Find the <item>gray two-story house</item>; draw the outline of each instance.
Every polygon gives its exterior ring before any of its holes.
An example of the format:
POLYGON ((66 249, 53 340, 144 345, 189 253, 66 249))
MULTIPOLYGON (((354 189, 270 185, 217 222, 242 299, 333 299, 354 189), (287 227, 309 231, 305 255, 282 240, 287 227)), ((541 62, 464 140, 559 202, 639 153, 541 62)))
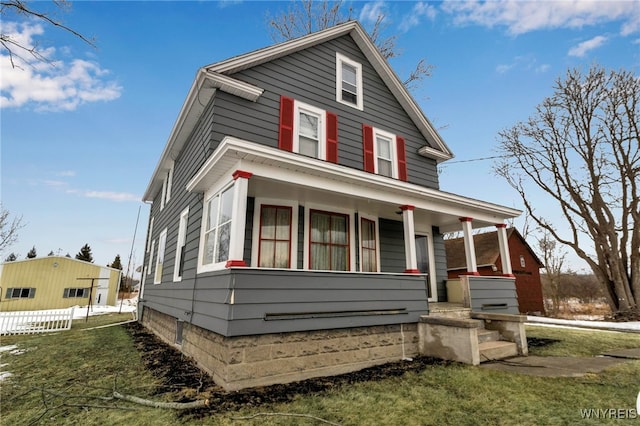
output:
POLYGON ((143 198, 151 207, 145 253, 140 313, 142 323, 189 355, 220 384, 231 389, 339 373, 419 354, 418 324, 420 317, 429 313, 430 303, 447 301, 447 275, 443 232, 465 231, 469 275, 476 272, 471 228, 499 226, 520 211, 439 190, 437 163, 453 158, 450 150, 357 21, 348 23, 203 67, 196 76, 143 198))

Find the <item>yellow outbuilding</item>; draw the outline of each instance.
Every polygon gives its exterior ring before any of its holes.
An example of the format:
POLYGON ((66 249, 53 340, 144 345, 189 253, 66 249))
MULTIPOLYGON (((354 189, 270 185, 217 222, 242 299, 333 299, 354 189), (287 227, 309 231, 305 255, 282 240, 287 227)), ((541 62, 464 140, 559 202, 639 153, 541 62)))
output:
POLYGON ((73 306, 87 306, 91 297, 91 304, 95 306, 115 305, 121 274, 120 270, 102 266, 72 258, 57 256, 48 256, 30 259, 7 262, 0 264, 0 311, 24 311, 67 308, 73 306))

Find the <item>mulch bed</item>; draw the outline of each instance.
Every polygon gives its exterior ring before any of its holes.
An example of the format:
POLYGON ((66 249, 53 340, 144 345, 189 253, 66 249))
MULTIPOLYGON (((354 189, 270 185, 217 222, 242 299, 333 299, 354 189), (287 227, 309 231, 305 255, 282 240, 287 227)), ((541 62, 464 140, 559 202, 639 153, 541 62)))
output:
POLYGON ((640 321, 640 309, 636 309, 634 310, 629 310, 613 313, 605 317, 605 321, 621 322, 636 321, 640 321))
POLYGON ((448 365, 452 362, 429 357, 414 357, 412 361, 402 361, 368 368, 358 371, 337 376, 315 378, 293 383, 254 388, 231 392, 225 391, 197 367, 194 361, 174 348, 166 344, 137 322, 124 325, 133 339, 135 345, 141 355, 144 365, 162 383, 155 390, 154 395, 170 395, 169 399, 175 402, 188 402, 197 399, 209 398, 210 404, 207 408, 181 411, 179 415, 191 418, 198 418, 217 413, 234 411, 248 407, 256 407, 260 405, 287 402, 299 395, 318 394, 339 386, 360 382, 380 380, 390 377, 401 376, 407 372, 420 372, 432 365, 448 365))

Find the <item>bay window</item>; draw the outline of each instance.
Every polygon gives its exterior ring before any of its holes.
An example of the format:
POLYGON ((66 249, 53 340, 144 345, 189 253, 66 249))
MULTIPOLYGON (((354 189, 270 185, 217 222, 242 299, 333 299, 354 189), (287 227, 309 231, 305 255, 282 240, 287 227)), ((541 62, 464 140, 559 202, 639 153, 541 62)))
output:
POLYGON ((203 236, 204 242, 201 261, 201 265, 212 265, 225 262, 229 259, 229 254, 233 204, 233 187, 229 187, 224 190, 208 198, 205 203, 203 236))

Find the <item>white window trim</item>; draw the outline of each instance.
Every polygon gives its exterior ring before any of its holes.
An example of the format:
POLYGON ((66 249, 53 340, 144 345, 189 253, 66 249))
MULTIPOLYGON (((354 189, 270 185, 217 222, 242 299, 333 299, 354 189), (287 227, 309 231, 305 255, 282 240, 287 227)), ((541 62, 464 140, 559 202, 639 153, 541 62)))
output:
POLYGON ((188 207, 181 212, 179 220, 179 225, 177 242, 176 247, 174 267, 173 282, 180 282, 183 276, 179 275, 180 265, 182 261, 181 254, 181 247, 186 244, 186 235, 188 223, 189 207, 188 207))
POLYGON ((154 217, 151 217, 150 222, 148 235, 146 247, 146 252, 149 252, 151 247, 152 236, 153 230, 154 221, 154 217))
MULTIPOLYGON (((355 258, 356 250, 355 246, 356 242, 355 233, 355 226, 354 211, 334 206, 309 203, 304 205, 304 228, 303 269, 309 270, 310 236, 310 210, 316 210, 347 215, 349 218, 349 270, 344 272, 356 271, 356 265, 355 258)), ((328 271, 331 272, 342 272, 340 271, 328 271)))
POLYGON ((427 298, 429 302, 438 302, 437 285, 437 280, 435 254, 434 240, 431 223, 428 224, 424 224, 415 228, 414 233, 415 236, 426 236, 428 244, 429 267, 428 276, 428 285, 430 286, 432 298, 427 298))
POLYGON ((363 88, 362 65, 337 52, 336 53, 336 101, 340 103, 357 109, 363 111, 363 88), (342 100, 342 66, 343 62, 349 65, 356 69, 356 82, 357 86, 356 90, 357 102, 355 104, 342 100))
POLYGON ((162 276, 165 270, 164 268, 166 251, 167 229, 165 228, 160 234, 158 241, 158 249, 156 255, 155 267, 154 274, 154 284, 160 284, 162 281, 162 276), (162 267, 160 270, 160 274, 158 274, 159 270, 159 267, 162 263, 162 267))
POLYGON ((291 269, 297 269, 298 259, 297 260, 298 250, 298 214, 299 206, 297 201, 279 199, 263 198, 255 198, 254 207, 252 241, 251 263, 251 267, 258 267, 260 228, 260 214, 262 205, 272 205, 292 208, 291 239, 291 248, 290 259, 291 269))
POLYGON ((163 181, 161 194, 160 207, 160 211, 164 211, 163 210, 165 206, 165 200, 167 188, 167 179, 165 176, 165 178, 163 181))
MULTIPOLYGON (((213 262, 209 264, 203 264, 204 256, 206 227, 206 223, 208 212, 206 208, 206 204, 209 200, 217 195, 221 195, 225 191, 229 189, 233 190, 234 181, 230 182, 226 181, 224 185, 217 185, 205 192, 203 203, 203 209, 198 257, 198 264, 197 273, 201 273, 213 271, 222 270, 226 268, 227 260, 219 262, 213 262)), ((232 222, 237 218, 232 218, 232 222)))
POLYGON ((175 162, 173 161, 172 160, 167 176, 167 181, 165 199, 165 204, 168 203, 171 197, 172 191, 172 183, 174 171, 175 162))
POLYGON ((374 171, 376 174, 380 174, 378 168, 378 156, 377 137, 381 136, 391 140, 390 146, 391 150, 392 178, 398 179, 398 168, 397 145, 397 137, 395 134, 373 127, 373 142, 374 164, 374 171))
POLYGON ((359 268, 360 272, 364 272, 362 266, 363 247, 362 240, 361 224, 361 220, 364 219, 374 222, 374 226, 376 235, 376 265, 377 269, 375 272, 380 272, 380 240, 379 225, 378 218, 374 216, 370 216, 366 214, 359 213, 358 220, 358 238, 359 264, 359 268))
POLYGON ((316 107, 295 100, 294 103, 293 148, 292 146, 293 152, 300 153, 300 147, 299 137, 300 131, 300 112, 308 113, 317 116, 319 121, 318 126, 318 138, 319 142, 318 149, 318 159, 322 160, 326 160, 326 111, 316 107))
POLYGON ((148 275, 151 275, 154 269, 153 267, 155 246, 155 240, 152 240, 151 244, 149 260, 149 266, 147 272, 148 275))

